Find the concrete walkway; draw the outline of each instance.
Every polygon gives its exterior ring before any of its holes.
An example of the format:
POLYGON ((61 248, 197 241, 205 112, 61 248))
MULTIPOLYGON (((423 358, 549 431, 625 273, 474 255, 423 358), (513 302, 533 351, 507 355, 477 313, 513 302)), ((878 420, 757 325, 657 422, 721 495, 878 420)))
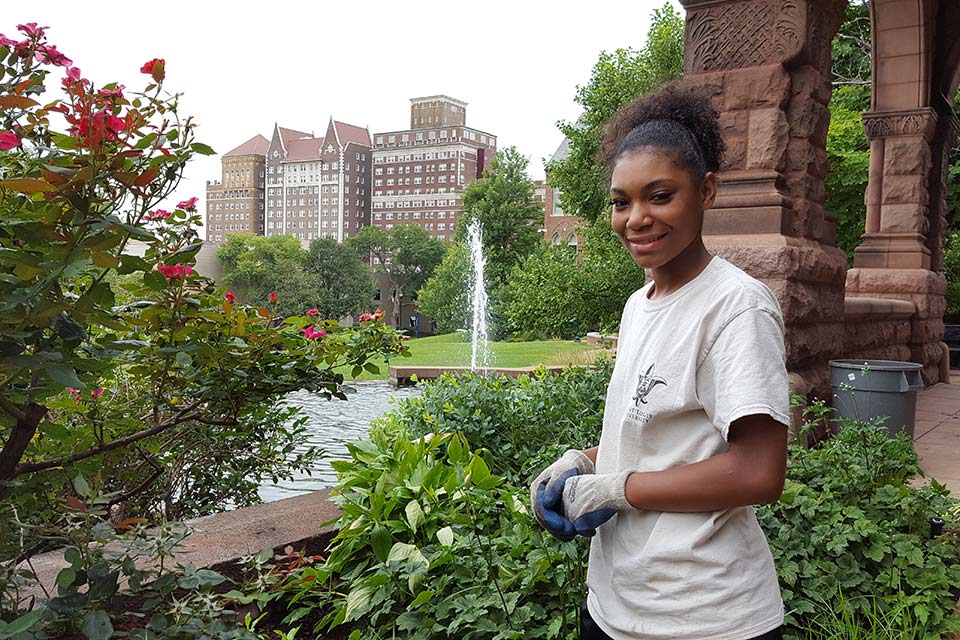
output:
POLYGON ((960 371, 951 371, 951 384, 937 384, 918 393, 916 420, 914 435, 915 446, 921 460, 921 467, 929 477, 933 477, 950 489, 953 496, 960 497, 960 371))

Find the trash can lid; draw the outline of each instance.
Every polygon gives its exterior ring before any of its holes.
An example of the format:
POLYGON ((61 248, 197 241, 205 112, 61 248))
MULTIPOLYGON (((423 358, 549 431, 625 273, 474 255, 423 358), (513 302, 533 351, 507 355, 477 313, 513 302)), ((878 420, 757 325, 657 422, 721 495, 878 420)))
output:
POLYGON ((840 360, 830 360, 829 363, 832 367, 848 369, 863 370, 863 369, 881 371, 898 371, 922 369, 923 365, 918 363, 902 361, 878 360, 864 360, 842 359, 840 360))

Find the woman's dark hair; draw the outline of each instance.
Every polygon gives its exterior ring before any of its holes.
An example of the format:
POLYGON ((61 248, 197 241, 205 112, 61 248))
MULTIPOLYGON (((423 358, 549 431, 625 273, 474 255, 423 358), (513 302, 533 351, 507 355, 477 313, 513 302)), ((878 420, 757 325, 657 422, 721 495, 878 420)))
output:
POLYGON ((621 156, 642 148, 651 147, 669 150, 674 161, 691 172, 697 178, 703 178, 707 172, 717 172, 726 146, 721 135, 717 112, 712 107, 708 98, 695 88, 677 82, 665 87, 655 93, 639 98, 620 108, 606 125, 599 157, 611 170, 621 156))

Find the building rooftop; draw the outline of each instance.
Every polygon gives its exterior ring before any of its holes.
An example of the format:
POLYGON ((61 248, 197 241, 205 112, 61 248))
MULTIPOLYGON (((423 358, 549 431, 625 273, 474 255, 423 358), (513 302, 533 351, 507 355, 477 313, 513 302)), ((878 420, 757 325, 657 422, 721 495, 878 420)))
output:
POLYGON ((255 155, 265 155, 269 148, 269 141, 261 135, 257 135, 248 140, 230 151, 224 154, 224 157, 232 156, 255 155))
POLYGON ((319 159, 321 148, 324 142, 324 138, 310 138, 295 139, 290 141, 285 145, 287 154, 282 162, 292 162, 319 159))
POLYGON ((434 95, 430 96, 427 96, 411 98, 410 101, 413 104, 430 101, 439 100, 443 100, 465 108, 469 104, 465 102, 445 95, 434 95))
POLYGON ((337 137, 341 145, 345 145, 352 142, 360 145, 373 146, 368 128, 353 125, 333 120, 333 122, 337 137))

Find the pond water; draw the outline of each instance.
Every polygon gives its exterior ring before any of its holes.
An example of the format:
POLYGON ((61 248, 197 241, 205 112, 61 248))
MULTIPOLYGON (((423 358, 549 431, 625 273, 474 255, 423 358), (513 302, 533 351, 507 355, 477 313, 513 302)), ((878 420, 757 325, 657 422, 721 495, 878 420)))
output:
POLYGON ((285 397, 288 404, 301 407, 301 414, 307 418, 307 439, 303 444, 304 448, 311 445, 323 448, 327 453, 309 473, 278 484, 274 484, 270 481, 260 487, 260 496, 265 503, 332 486, 336 483, 336 474, 330 466, 330 460, 348 459, 346 445, 366 435, 372 422, 394 407, 401 399, 419 396, 421 391, 416 387, 395 388, 385 381, 352 383, 350 385, 357 393, 348 394, 349 401, 335 399, 329 400, 307 392, 294 392, 285 397))

